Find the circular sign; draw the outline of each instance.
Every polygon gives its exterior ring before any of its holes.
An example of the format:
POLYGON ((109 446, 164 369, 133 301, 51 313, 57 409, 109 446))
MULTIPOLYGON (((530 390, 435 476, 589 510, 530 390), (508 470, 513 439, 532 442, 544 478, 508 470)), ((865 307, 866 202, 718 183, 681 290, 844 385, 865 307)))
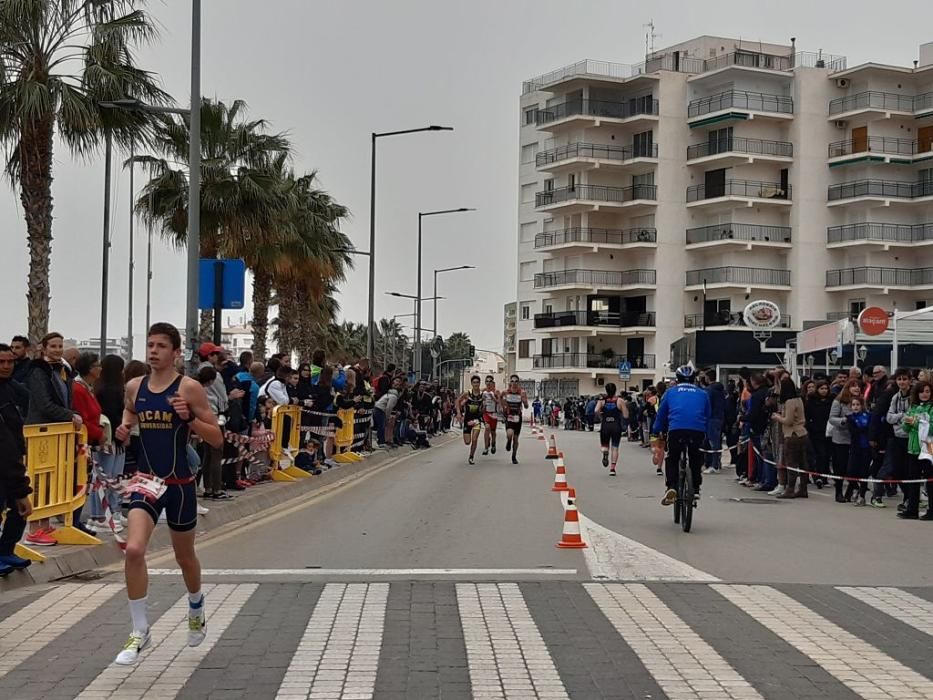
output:
POLYGON ((781 319, 781 313, 779 307, 773 302, 766 300, 757 300, 749 303, 743 310, 743 319, 746 326, 758 330, 765 330, 775 328, 779 326, 781 319))
POLYGON ((889 328, 889 319, 887 311, 880 307, 874 306, 870 306, 862 310, 859 315, 857 321, 859 329, 866 335, 875 336, 883 334, 889 328))

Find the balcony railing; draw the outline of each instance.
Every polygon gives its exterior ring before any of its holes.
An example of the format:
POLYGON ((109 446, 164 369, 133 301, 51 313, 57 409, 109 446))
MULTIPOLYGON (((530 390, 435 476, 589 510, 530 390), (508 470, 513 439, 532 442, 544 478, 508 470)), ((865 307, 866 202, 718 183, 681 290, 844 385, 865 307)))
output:
MULTIPOLYGON (((912 156, 919 152, 920 141, 888 137, 870 136, 862 139, 853 139, 831 143, 828 148, 828 157, 832 158, 859 153, 875 153, 893 155, 912 156)), ((926 150, 930 150, 929 146, 926 150)))
POLYGON ((583 200, 613 203, 623 203, 636 200, 655 200, 657 195, 657 189, 655 185, 637 185, 626 187, 612 187, 600 185, 577 185, 573 187, 557 188, 536 193, 536 208, 573 200, 583 200))
POLYGON ((686 286, 693 286, 705 284, 737 284, 751 286, 761 285, 776 286, 790 286, 791 275, 789 270, 727 266, 694 270, 687 270, 686 275, 686 286))
POLYGON ((861 222, 852 224, 828 227, 827 232, 827 243, 839 243, 861 241, 870 241, 884 243, 913 243, 933 240, 933 222, 917 224, 903 224, 868 222, 861 222))
POLYGON ((621 245, 635 243, 657 243, 657 228, 649 227, 622 229, 614 229, 578 227, 555 231, 539 233, 535 237, 535 248, 539 248, 574 243, 621 245))
POLYGON ((596 117, 624 119, 640 115, 657 115, 659 111, 659 104, 657 99, 637 98, 622 102, 577 98, 539 109, 536 113, 536 124, 539 126, 569 117, 581 115, 596 117))
POLYGON ((876 197, 909 199, 929 196, 933 196, 933 181, 909 182, 874 180, 859 180, 830 186, 828 190, 828 197, 829 201, 869 196, 876 197))
POLYGON ((597 288, 628 286, 644 286, 656 284, 656 271, 652 269, 639 269, 623 271, 612 271, 581 269, 568 270, 539 273, 534 275, 534 288, 544 288, 569 285, 576 285, 597 288))
POLYGON ((535 369, 615 369, 621 361, 628 361, 634 369, 655 369, 655 355, 651 354, 633 355, 616 355, 606 356, 601 354, 585 353, 558 353, 549 355, 535 355, 533 361, 535 369))
POLYGON ((688 106, 688 117, 690 118, 732 108, 775 113, 792 114, 794 110, 793 99, 788 96, 737 90, 731 90, 691 101, 688 106))
POLYGON ((925 111, 933 109, 933 91, 916 96, 914 99, 914 111, 917 112, 925 111))
POLYGON ((696 228, 686 229, 686 244, 695 244, 726 240, 777 242, 791 242, 791 227, 748 224, 728 222, 696 228))
POLYGON ((703 61, 703 71, 707 72, 730 66, 767 69, 782 71, 790 70, 793 66, 794 56, 767 54, 763 53, 738 51, 721 55, 703 61))
POLYGON ((854 314, 849 311, 845 311, 839 312, 833 311, 835 312, 826 312, 826 321, 836 321, 846 319, 854 320, 858 314, 854 314))
POLYGON ((686 202, 692 202, 721 197, 734 196, 787 200, 791 199, 791 186, 787 184, 786 189, 780 183, 730 179, 719 185, 709 185, 701 184, 688 187, 686 194, 686 202))
POLYGON ((913 269, 874 267, 856 267, 831 270, 826 271, 826 287, 853 286, 928 286, 933 285, 933 268, 919 268, 913 269))
POLYGON ((619 312, 576 310, 571 311, 541 313, 535 314, 534 325, 535 329, 548 328, 556 328, 568 326, 585 326, 614 328, 629 327, 655 327, 655 312, 631 312, 627 311, 619 312))
MULTIPOLYGON (((745 327, 744 317, 741 312, 718 311, 706 314, 689 314, 684 316, 684 324, 685 328, 693 328, 716 327, 726 326, 733 327, 745 327)), ((780 321, 777 327, 782 328, 792 328, 791 316, 782 314, 780 321)))
POLYGON ((574 158, 587 158, 622 161, 638 158, 658 158, 658 148, 656 144, 649 144, 645 146, 618 146, 584 143, 568 144, 536 154, 536 166, 540 167, 574 158))
POLYGON ((789 142, 757 139, 751 139, 743 137, 734 137, 725 139, 719 139, 715 141, 691 145, 687 149, 687 160, 731 152, 755 155, 793 157, 793 144, 789 142))
POLYGON ((866 91, 856 94, 831 100, 829 104, 829 114, 833 115, 861 109, 876 109, 897 111, 914 112, 915 96, 897 94, 878 91, 866 91))

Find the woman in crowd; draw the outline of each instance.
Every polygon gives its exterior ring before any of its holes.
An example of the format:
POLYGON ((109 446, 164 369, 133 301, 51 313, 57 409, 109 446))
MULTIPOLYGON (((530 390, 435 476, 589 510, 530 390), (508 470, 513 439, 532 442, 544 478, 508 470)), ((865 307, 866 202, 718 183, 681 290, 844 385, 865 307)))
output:
MULTIPOLYGON (((125 395, 124 372, 124 360, 116 355, 107 355, 100 364, 99 376, 93 385, 93 392, 107 421, 104 441, 97 455, 101 476, 114 483, 103 488, 114 523, 114 531, 119 532, 125 527, 126 522, 121 510, 120 496, 115 484, 123 474, 125 461, 125 451, 122 444, 112 439, 113 432, 122 422, 125 395)), ((98 494, 90 494, 88 505, 89 518, 88 526, 92 531, 103 532, 110 530, 104 519, 104 511, 98 494)))
MULTIPOLYGON (((908 437, 908 457, 907 480, 933 477, 933 469, 930 462, 919 458, 922 451, 929 451, 928 445, 921 444, 920 428, 923 421, 928 425, 933 421, 933 386, 927 379, 921 379, 914 385, 911 395, 911 405, 906 414, 901 420, 908 437)), ((919 519, 920 484, 904 484, 908 502, 904 511, 897 514, 903 519, 919 519)), ((933 482, 927 481, 926 486, 926 493, 928 501, 927 512, 922 516, 922 520, 933 520, 933 482)))
POLYGON ((865 495, 868 485, 865 481, 856 480, 868 478, 870 470, 872 457, 869 435, 871 416, 867 410, 865 400, 858 396, 852 396, 850 404, 850 413, 846 418, 851 440, 848 469, 847 473, 850 478, 845 495, 845 500, 850 501, 853 493, 857 493, 855 500, 855 506, 866 506, 865 495))
MULTIPOLYGON (((102 372, 98 354, 87 352, 79 355, 74 366, 76 376, 73 382, 72 407, 80 416, 87 433, 87 441, 90 451, 88 458, 88 469, 90 470, 94 461, 98 460, 101 449, 105 442, 105 436, 101 420, 102 413, 101 408, 93 392, 93 387, 102 372)), ((88 528, 81 524, 81 514, 83 508, 79 506, 73 513, 73 525, 92 534, 96 533, 96 529, 88 528)), ((74 475, 76 489, 88 483, 89 474, 79 474, 74 475)))
MULTIPOLYGON (((813 455, 812 469, 822 475, 830 473, 829 465, 833 449, 832 437, 827 429, 830 413, 833 403, 829 384, 825 380, 811 383, 812 392, 807 395, 805 403, 806 428, 813 455)), ((827 480, 822 476, 816 476, 813 481, 820 490, 827 480)))
POLYGON ((851 443, 851 436, 848 428, 847 417, 851 411, 851 402, 854 395, 860 395, 860 383, 856 380, 845 383, 832 404, 828 421, 832 428, 831 436, 832 446, 832 471, 835 476, 835 501, 841 503, 851 500, 851 488, 845 497, 843 493, 843 480, 847 473, 851 443))
MULTIPOLYGON (((137 472, 138 457, 140 448, 139 433, 138 425, 134 425, 130 432, 130 438, 128 443, 125 447, 125 451, 124 468, 123 472, 124 476, 129 476, 137 472)), ((127 363, 123 373, 123 382, 124 388, 131 379, 145 376, 150 372, 147 364, 137 360, 131 360, 127 363)))
POLYGON ((805 414, 803 402, 793 381, 788 375, 780 379, 780 401, 782 409, 772 415, 772 419, 781 424, 783 435, 783 462, 786 473, 785 489, 776 496, 783 499, 807 498, 808 475, 799 471, 807 469, 807 430, 805 426, 805 414), (799 477, 799 489, 794 489, 799 477))

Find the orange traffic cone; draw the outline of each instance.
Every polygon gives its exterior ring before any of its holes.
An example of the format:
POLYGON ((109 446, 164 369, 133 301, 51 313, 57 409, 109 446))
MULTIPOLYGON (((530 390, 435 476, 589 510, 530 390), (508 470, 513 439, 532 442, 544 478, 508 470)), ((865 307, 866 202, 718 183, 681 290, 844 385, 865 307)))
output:
POLYGON ((566 476, 566 470, 562 460, 557 462, 555 469, 555 481, 552 490, 553 492, 568 491, 568 486, 566 476))
POLYGON ((546 457, 548 459, 557 459, 558 456, 556 444, 556 439, 553 433, 550 436, 548 451, 546 457))
POLYGON ((588 546, 582 539, 579 522, 579 515, 575 503, 575 490, 571 488, 568 492, 567 504, 565 508, 565 513, 563 529, 561 539, 556 545, 559 548, 585 548, 588 546))

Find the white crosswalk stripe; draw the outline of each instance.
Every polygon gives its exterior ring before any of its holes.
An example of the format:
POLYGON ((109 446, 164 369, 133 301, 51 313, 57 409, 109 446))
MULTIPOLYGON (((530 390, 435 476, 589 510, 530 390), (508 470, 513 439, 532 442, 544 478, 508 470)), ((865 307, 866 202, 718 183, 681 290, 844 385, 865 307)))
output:
POLYGON ((541 635, 531 616, 520 590, 516 584, 457 584, 456 591, 467 654, 470 678, 474 697, 495 698, 527 697, 534 698, 568 698, 567 693, 541 635))
POLYGON ((601 610, 629 645, 658 684, 668 696, 679 698, 696 698, 711 697, 749 700, 761 697, 751 684, 738 673, 706 642, 643 584, 584 584, 585 588, 601 610))
POLYGON ((362 584, 326 584, 287 670, 277 695, 279 699, 286 700, 324 697, 349 700, 362 700, 373 696, 382 641, 389 587, 386 583, 362 584))
POLYGON ((42 649, 91 613, 117 593, 123 586, 116 584, 93 584, 89 585, 67 584, 53 589, 35 601, 0 622, 0 679, 29 657, 42 649))
POLYGON ((893 587, 851 587, 839 586, 837 589, 916 629, 929 635, 933 636, 933 602, 893 587))
POLYGON ((933 698, 933 682, 856 636, 809 609, 789 596, 769 586, 713 584, 713 588, 760 623, 811 659, 861 697, 872 700, 892 699, 897 700, 933 698))
POLYGON ((151 646, 140 654, 140 659, 135 666, 109 666, 77 697, 83 700, 111 698, 115 700, 141 700, 145 698, 169 699, 175 697, 257 588, 258 584, 222 584, 203 587, 207 617, 207 638, 196 648, 187 647, 188 626, 187 621, 188 597, 184 595, 151 626, 151 646))

